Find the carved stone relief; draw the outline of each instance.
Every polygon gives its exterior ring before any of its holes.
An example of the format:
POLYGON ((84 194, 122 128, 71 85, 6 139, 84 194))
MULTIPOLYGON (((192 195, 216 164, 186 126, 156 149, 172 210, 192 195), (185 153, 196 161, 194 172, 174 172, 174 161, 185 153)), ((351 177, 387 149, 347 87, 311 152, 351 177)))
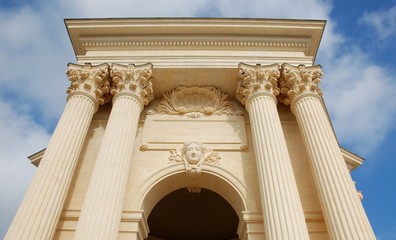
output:
POLYGON ((279 89, 277 85, 277 82, 280 75, 279 66, 278 64, 274 64, 266 66, 262 66, 258 64, 254 66, 241 63, 239 65, 239 79, 236 98, 245 106, 249 98, 254 95, 260 93, 265 93, 275 96, 279 95, 279 89))
POLYGON ((281 90, 281 94, 279 98, 279 101, 287 105, 291 104, 294 99, 301 95, 310 93, 315 95, 322 96, 322 90, 320 89, 319 84, 321 81, 323 73, 320 65, 305 67, 304 65, 294 66, 284 63, 281 68, 281 77, 279 83, 281 90))
POLYGON ((208 148, 200 142, 192 141, 184 143, 183 148, 179 149, 170 150, 169 163, 176 163, 183 162, 185 166, 186 172, 187 174, 200 175, 203 163, 213 164, 214 165, 219 165, 221 158, 218 153, 213 151, 213 150, 208 148))
POLYGON ((180 86, 176 88, 166 92, 163 95, 163 99, 156 108, 156 112, 152 111, 148 112, 148 114, 153 114, 186 115, 191 118, 197 118, 203 115, 239 115, 242 113, 235 113, 235 107, 233 103, 228 100, 228 94, 213 86, 180 86))
POLYGON ((214 149, 229 150, 247 150, 247 141, 245 124, 243 116, 244 112, 235 106, 236 101, 229 99, 227 93, 213 86, 180 86, 164 93, 162 101, 154 108, 148 110, 144 121, 144 125, 140 148, 141 150, 168 149, 173 149, 180 144, 188 141, 193 138, 198 141, 205 142, 214 149))
POLYGON ((97 103, 101 105, 105 103, 110 101, 111 97, 109 93, 110 86, 109 69, 109 64, 102 64, 94 66, 88 63, 81 65, 69 63, 67 69, 66 74, 71 82, 71 86, 67 89, 66 93, 70 96, 72 94, 76 92, 83 92, 91 96, 96 99, 97 103))
POLYGON ((154 99, 154 95, 152 83, 152 69, 153 65, 150 63, 142 65, 136 66, 134 64, 124 65, 116 64, 112 64, 112 66, 110 74, 112 78, 112 85, 111 94, 116 95, 120 93, 129 93, 135 95, 140 100, 142 104, 142 108, 154 99))

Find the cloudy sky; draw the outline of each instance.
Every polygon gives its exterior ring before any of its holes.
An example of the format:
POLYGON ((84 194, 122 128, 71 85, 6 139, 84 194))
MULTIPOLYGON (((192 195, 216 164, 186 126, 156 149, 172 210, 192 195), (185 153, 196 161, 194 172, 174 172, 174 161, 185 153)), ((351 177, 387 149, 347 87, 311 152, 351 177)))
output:
POLYGON ((363 191, 364 197, 363 203, 378 239, 396 239, 396 162, 393 152, 396 148, 396 43, 396 0, 361 0, 357 1, 331 0, 159 0, 114 0, 110 1, 88 0, 1 0, 0 5, 0 84, 0 197, 0 238, 4 235, 36 169, 25 157, 45 148, 64 106, 66 97, 65 90, 69 84, 65 75, 67 62, 75 62, 74 54, 63 22, 63 18, 142 17, 216 17, 322 19, 327 20, 326 30, 321 43, 316 63, 323 66, 325 75, 322 82, 325 100, 341 145, 366 159, 364 165, 353 172, 353 177, 357 184, 358 189, 363 191))

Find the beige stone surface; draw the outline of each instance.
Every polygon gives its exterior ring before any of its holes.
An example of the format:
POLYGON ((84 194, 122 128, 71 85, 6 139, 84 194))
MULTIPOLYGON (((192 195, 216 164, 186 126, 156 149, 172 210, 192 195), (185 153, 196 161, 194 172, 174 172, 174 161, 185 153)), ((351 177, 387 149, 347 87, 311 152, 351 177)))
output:
MULTIPOLYGON (((31 156, 31 160, 39 169, 7 235, 8 239, 160 239, 150 227, 150 215, 163 199, 174 191, 181 189, 197 194, 204 189, 214 192, 230 205, 239 221, 231 239, 371 239, 373 235, 349 173, 363 162, 361 158, 339 147, 320 97, 306 103, 291 100, 299 93, 289 92, 291 85, 283 85, 281 64, 313 66, 325 21, 260 19, 69 19, 65 21, 79 64, 76 69, 86 69, 82 76, 89 76, 89 68, 106 64, 110 77, 108 84, 98 86, 74 81, 69 92, 80 90, 87 93, 78 98, 70 97, 58 126, 47 149, 31 156), (241 66, 250 69, 271 69, 278 73, 269 77, 268 72, 254 74, 258 81, 248 83, 241 66), (337 163, 325 165, 321 159, 337 159, 337 163), (313 120, 319 118, 321 125, 314 124, 313 120), (146 69, 151 69, 142 75, 139 69, 146 69), (52 178, 62 179, 60 185, 52 178), (104 103, 94 112, 98 103, 104 103), (82 65, 88 61, 94 65, 82 65)), ((196 223, 191 214, 190 223, 204 226, 205 222, 196 223)), ((161 221, 174 221, 174 213, 161 221)), ((176 206, 184 199, 173 199, 176 206)), ((314 83, 309 89, 318 89, 314 83)), ((208 211, 201 207, 198 212, 208 211)), ((221 222, 227 224, 228 218, 221 222)))

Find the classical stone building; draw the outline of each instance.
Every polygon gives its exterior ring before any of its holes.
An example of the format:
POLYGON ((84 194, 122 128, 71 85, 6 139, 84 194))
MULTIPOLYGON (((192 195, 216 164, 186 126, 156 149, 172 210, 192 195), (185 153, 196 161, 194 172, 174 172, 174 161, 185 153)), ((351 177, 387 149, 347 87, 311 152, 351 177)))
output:
POLYGON ((324 104, 320 84, 323 72, 314 62, 326 21, 259 19, 154 19, 69 19, 65 22, 78 62, 68 65, 66 73, 71 83, 68 89, 66 106, 47 148, 31 157, 32 163, 38 166, 37 172, 6 236, 6 240, 27 239, 93 239, 188 239, 192 240, 261 239, 375 239, 374 235, 349 172, 362 163, 362 159, 339 146, 324 104))

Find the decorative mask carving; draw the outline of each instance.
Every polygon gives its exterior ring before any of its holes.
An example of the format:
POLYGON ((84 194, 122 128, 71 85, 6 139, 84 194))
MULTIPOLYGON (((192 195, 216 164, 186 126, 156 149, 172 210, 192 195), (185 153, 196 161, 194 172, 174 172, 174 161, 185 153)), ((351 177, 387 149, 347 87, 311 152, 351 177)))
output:
POLYGON ((183 146, 182 152, 183 151, 185 155, 185 158, 189 164, 194 165, 198 164, 199 162, 202 158, 203 151, 202 150, 202 145, 196 142, 192 142, 187 146, 183 146))
POLYGON ((189 174, 200 174, 203 163, 207 163, 216 165, 220 165, 220 157, 218 153, 214 152, 201 143, 194 141, 184 143, 182 149, 170 150, 169 163, 177 163, 182 162, 185 164, 186 172, 189 174))
POLYGON ((161 114, 180 115, 186 115, 192 118, 196 118, 202 115, 210 115, 214 114, 219 115, 233 115, 235 108, 233 104, 228 99, 228 94, 213 86, 180 86, 163 94, 163 99, 156 108, 157 113, 161 114))

